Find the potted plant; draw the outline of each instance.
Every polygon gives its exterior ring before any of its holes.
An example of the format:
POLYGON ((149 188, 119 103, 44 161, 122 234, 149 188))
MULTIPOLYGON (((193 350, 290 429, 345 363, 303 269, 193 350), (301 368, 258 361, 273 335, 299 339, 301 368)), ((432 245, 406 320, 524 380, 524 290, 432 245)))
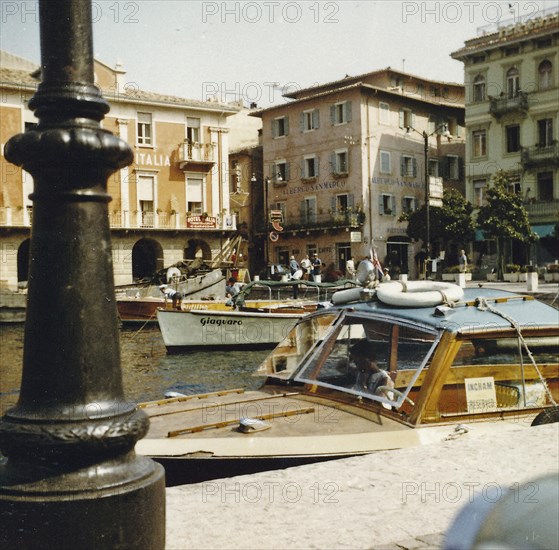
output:
MULTIPOLYGON (((447 281, 458 282, 458 276, 461 272, 459 264, 453 266, 449 266, 443 269, 442 276, 442 281, 447 281)), ((466 270, 465 275, 465 281, 472 281, 472 274, 470 270, 466 270)))
POLYGON ((526 266, 522 266, 519 270, 518 276, 518 280, 521 282, 525 282, 527 281, 527 277, 528 267, 526 266))
POLYGON ((546 274, 545 272, 544 277, 545 282, 555 282, 559 281, 559 264, 551 264, 547 266, 546 274))
POLYGON ((503 276, 505 281, 510 282, 518 282, 519 276, 520 266, 517 264, 506 264, 503 276))
POLYGON ((450 281, 454 282, 456 279, 457 275, 460 271, 460 267, 457 265, 453 265, 455 266, 450 266, 443 268, 442 275, 442 280, 445 281, 450 281))

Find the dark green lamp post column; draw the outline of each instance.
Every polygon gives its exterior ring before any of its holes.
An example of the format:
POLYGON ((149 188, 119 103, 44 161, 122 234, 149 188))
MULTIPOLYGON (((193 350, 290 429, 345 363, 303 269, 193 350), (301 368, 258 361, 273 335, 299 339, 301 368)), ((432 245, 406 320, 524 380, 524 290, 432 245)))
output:
POLYGON ((109 108, 94 83, 92 45, 91 4, 89 0, 40 0, 42 81, 29 106, 40 120, 36 129, 13 137, 6 146, 5 157, 32 174, 34 182, 28 301, 20 400, 0 421, 0 450, 9 460, 0 470, 0 541, 5 548, 164 548, 165 502, 164 474, 161 466, 134 453, 135 442, 146 434, 149 422, 144 414, 124 399, 120 366, 119 331, 114 291, 108 212, 107 177, 133 161, 133 154, 127 144, 101 128, 100 123, 109 108))

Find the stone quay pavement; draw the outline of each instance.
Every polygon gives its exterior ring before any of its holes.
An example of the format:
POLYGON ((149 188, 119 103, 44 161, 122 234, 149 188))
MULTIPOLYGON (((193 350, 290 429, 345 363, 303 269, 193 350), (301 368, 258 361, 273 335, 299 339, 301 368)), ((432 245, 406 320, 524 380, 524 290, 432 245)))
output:
POLYGON ((437 549, 443 547, 444 535, 459 511, 475 496, 497 503, 507 490, 517 491, 531 483, 535 504, 539 487, 532 480, 558 471, 559 423, 533 427, 520 423, 488 427, 486 422, 471 426, 468 433, 457 436, 450 425, 448 438, 421 446, 314 464, 175 487, 167 489, 167 550, 238 549, 379 549, 437 549))
MULTIPOLYGON (((308 465, 167 488, 167 550, 208 550, 251 549, 257 550, 356 549, 392 550, 438 549, 443 547, 445 534, 458 512, 476 496, 497 503, 507 490, 518 490, 541 476, 558 472, 559 424, 531 427, 520 422, 497 425, 490 423, 473 424, 467 433, 457 436, 450 425, 448 436, 427 445, 308 465)), ((468 282, 468 287, 499 288, 523 294, 533 294, 558 307, 558 283, 540 283, 537 292, 528 293, 525 283, 474 282, 468 282)), ((534 485, 536 500, 538 487, 534 485)))

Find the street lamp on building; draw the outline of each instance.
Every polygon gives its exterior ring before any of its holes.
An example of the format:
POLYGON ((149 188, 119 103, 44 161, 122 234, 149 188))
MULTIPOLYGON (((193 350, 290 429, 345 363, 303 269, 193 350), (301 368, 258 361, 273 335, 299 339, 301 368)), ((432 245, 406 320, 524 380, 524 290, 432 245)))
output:
POLYGON ((421 132, 410 126, 406 126, 406 133, 414 132, 422 136, 424 143, 424 175, 425 181, 424 185, 425 197, 426 221, 426 234, 425 247, 428 261, 431 253, 430 230, 430 186, 428 160, 429 144, 429 138, 436 134, 449 138, 450 134, 446 123, 440 123, 431 133, 427 133, 425 130, 421 132))
MULTIPOLYGON (((268 266, 269 260, 269 246, 268 242, 270 238, 270 217, 269 206, 268 191, 270 183, 273 182, 278 183, 283 182, 283 178, 280 172, 276 173, 271 175, 273 176, 264 178, 264 216, 265 220, 264 225, 265 238, 264 245, 264 255, 266 266, 268 266)), ((251 183, 254 185, 257 181, 256 175, 254 173, 251 178, 251 183)))

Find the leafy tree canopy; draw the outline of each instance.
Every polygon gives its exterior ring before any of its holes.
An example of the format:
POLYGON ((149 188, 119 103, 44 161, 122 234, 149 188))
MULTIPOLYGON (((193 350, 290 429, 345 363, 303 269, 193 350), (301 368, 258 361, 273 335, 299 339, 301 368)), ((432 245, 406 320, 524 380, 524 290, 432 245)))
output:
MULTIPOLYGON (((457 243, 464 243, 473 239, 475 228, 474 222, 471 215, 473 210, 472 205, 456 189, 448 188, 443 191, 442 207, 430 207, 429 211, 430 233, 431 242, 441 242, 445 245, 452 242, 457 243)), ((401 215, 399 221, 408 221, 407 234, 411 239, 425 242, 427 238, 425 204, 419 210, 401 215)))
POLYGON ((520 196, 512 191, 512 180, 508 174, 501 170, 493 176, 492 185, 487 188, 487 203, 478 210, 477 222, 479 226, 488 236, 502 240, 511 239, 523 242, 531 242, 537 240, 537 235, 532 232, 527 211, 524 207, 520 196))

